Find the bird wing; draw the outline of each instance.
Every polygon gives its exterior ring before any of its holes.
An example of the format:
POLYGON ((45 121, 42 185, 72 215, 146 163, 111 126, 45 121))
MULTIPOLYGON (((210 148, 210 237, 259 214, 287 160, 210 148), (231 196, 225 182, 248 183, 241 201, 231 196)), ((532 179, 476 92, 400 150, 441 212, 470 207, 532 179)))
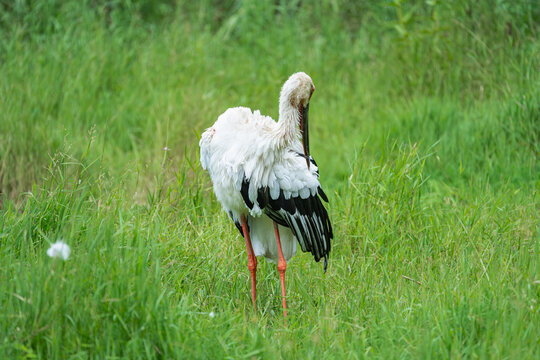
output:
MULTIPOLYGON (((324 257, 326 268, 330 245, 333 234, 328 214, 321 201, 328 201, 318 181, 318 168, 314 160, 310 157, 310 168, 307 167, 301 142, 297 141, 288 148, 276 149, 274 137, 263 134, 271 134, 276 124, 271 118, 263 116, 257 111, 253 112, 246 108, 231 108, 219 117, 215 124, 203 134, 200 141, 202 166, 207 169, 213 182, 216 196, 229 199, 229 195, 223 189, 235 188, 239 192, 244 203, 249 209, 252 216, 260 216, 263 212, 279 224, 290 228, 304 252, 311 252, 317 261, 324 257)), ((229 213, 242 234, 234 212, 229 213)))
POLYGON ((266 183, 256 176, 258 172, 253 172, 251 177, 244 176, 240 190, 246 206, 251 209, 258 208, 262 209, 264 213, 277 223, 283 226, 289 227, 295 236, 304 252, 311 252, 316 261, 325 258, 325 271, 333 237, 332 228, 327 211, 323 205, 321 199, 327 202, 327 196, 323 191, 318 180, 318 169, 314 160, 310 157, 311 167, 307 168, 305 158, 301 152, 291 148, 278 161, 273 164, 266 183))

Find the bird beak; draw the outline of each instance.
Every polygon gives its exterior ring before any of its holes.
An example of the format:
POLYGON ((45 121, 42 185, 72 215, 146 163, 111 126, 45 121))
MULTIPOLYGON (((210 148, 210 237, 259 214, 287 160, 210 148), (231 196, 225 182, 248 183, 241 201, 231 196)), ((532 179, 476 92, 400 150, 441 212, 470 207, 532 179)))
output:
POLYGON ((309 143, 309 130, 308 123, 309 107, 309 103, 304 107, 302 107, 302 117, 300 123, 300 129, 302 136, 302 140, 304 152, 308 169, 310 168, 310 163, 309 156, 310 158, 309 143))

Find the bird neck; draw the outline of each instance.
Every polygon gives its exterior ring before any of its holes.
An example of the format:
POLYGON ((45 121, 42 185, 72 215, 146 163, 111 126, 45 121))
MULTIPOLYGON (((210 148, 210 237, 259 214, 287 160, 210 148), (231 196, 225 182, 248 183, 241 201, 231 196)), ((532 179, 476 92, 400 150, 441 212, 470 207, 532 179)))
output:
POLYGON ((287 146, 300 137, 299 122, 300 118, 300 114, 297 108, 291 105, 289 99, 283 99, 283 96, 280 100, 279 112, 278 129, 277 135, 280 142, 283 146, 287 146))

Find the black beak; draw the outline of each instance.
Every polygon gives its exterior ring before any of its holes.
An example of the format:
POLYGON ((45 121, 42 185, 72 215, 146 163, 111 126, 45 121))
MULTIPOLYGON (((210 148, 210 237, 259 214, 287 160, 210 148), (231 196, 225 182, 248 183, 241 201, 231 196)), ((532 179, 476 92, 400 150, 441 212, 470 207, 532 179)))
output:
POLYGON ((309 157, 310 159, 309 142, 309 130, 308 123, 309 107, 309 103, 304 107, 302 109, 302 116, 300 124, 300 128, 302 135, 302 141, 304 150, 304 154, 305 156, 308 169, 310 168, 310 162, 309 157))

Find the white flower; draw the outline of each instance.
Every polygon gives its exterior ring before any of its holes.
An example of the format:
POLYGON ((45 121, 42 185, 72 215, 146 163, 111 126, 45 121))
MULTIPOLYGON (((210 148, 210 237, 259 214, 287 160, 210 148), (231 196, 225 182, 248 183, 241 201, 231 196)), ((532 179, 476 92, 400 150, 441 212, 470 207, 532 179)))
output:
POLYGON ((215 316, 215 314, 212 310, 209 314, 210 319, 211 318, 214 318, 215 316))
POLYGON ((67 260, 69 256, 71 251, 68 245, 62 241, 57 241, 56 243, 52 244, 50 248, 47 251, 47 255, 52 258, 56 258, 60 257, 64 259, 65 260, 67 260))
POLYGON ((166 151, 170 151, 171 149, 167 147, 164 147, 163 150, 166 151))

